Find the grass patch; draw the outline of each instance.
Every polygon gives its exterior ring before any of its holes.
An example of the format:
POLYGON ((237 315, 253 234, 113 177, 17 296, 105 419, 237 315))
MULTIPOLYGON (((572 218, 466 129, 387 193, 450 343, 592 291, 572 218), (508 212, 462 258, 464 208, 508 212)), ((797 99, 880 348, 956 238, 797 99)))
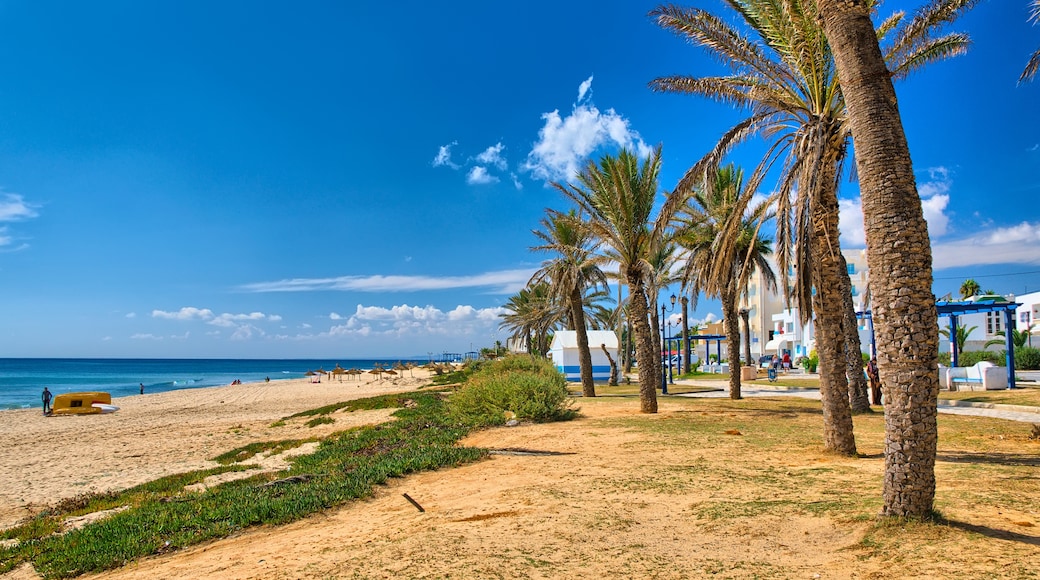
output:
POLYGON ((260 452, 282 450, 300 445, 307 440, 286 440, 251 445, 224 453, 216 459, 233 465, 171 476, 116 493, 86 495, 70 500, 4 533, 4 537, 21 540, 18 546, 0 549, 0 570, 9 570, 28 560, 44 578, 64 578, 118 567, 143 556, 159 554, 220 537, 251 526, 286 523, 345 502, 369 495, 373 486, 410 473, 458 465, 485 457, 485 450, 455 446, 470 428, 450 419, 442 397, 432 393, 414 393, 407 396, 393 395, 346 403, 337 408, 385 408, 404 406, 394 413, 397 420, 381 425, 357 428, 325 437, 315 453, 294 458, 291 467, 277 476, 292 483, 271 484, 276 476, 265 474, 225 483, 198 493, 185 492, 184 487, 216 474, 250 468, 238 463, 260 452), (68 533, 54 535, 62 518, 126 505, 131 508, 68 533))
POLYGON ((323 424, 332 424, 336 421, 330 417, 326 416, 320 416, 312 419, 306 422, 306 426, 311 428, 316 427, 323 424))
POLYGON ((241 462, 251 458, 258 454, 267 452, 271 454, 276 454, 286 450, 298 447, 306 443, 318 440, 310 437, 309 439, 286 440, 257 442, 232 450, 212 458, 212 460, 223 465, 228 465, 241 462))

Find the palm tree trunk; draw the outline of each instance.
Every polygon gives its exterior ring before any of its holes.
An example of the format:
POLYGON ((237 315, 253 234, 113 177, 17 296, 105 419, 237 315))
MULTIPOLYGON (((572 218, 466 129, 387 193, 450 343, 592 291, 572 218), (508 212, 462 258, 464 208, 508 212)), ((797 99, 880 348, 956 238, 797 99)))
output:
POLYGON ((739 356, 740 344, 740 334, 736 300, 736 293, 727 289, 723 294, 722 299, 723 314, 727 331, 729 365, 730 369, 729 394, 731 399, 742 399, 741 388, 739 356))
POLYGON ((932 514, 935 492, 935 463, 937 443, 938 347, 938 325, 934 298, 931 289, 933 280, 931 247, 891 78, 883 60, 868 9, 862 0, 819 0, 819 5, 827 38, 832 49, 848 110, 860 183, 877 335, 879 369, 884 390, 886 432, 885 441, 885 467, 882 515, 924 518, 932 514))
MULTIPOLYGON (((835 189, 818 185, 813 188, 811 208, 812 236, 811 245, 813 285, 817 293, 813 296, 813 309, 816 319, 816 347, 819 357, 820 385, 824 422, 824 444, 826 449, 848 456, 856 454, 845 364, 845 340, 842 323, 845 313, 841 276, 847 274, 838 244, 838 203, 835 189)), ((821 163, 818 184, 833 183, 834 163, 821 163)))
POLYGON ((601 348, 605 355, 609 363, 610 369, 610 373, 608 382, 608 386, 618 386, 618 366, 614 358, 611 356, 609 351, 604 344, 600 344, 601 348))
POLYGON ((747 366, 753 366, 750 344, 749 311, 746 308, 739 311, 743 328, 743 336, 744 356, 747 366))
POLYGON ((593 378, 591 351, 588 341, 588 336, 585 324, 581 287, 574 286, 571 291, 570 302, 572 319, 575 327, 579 359, 580 374, 583 397, 596 397, 595 386, 593 378))
POLYGON ((846 262, 843 256, 839 253, 840 268, 844 273, 841 280, 843 286, 842 293, 844 304, 843 332, 845 340, 845 370, 848 382, 848 394, 852 413, 860 413, 871 412, 870 402, 868 396, 868 386, 863 367, 863 361, 861 351, 862 347, 859 335, 855 305, 852 298, 851 285, 846 262))
POLYGON ((661 378, 659 359, 654 350, 657 343, 652 334, 648 318, 648 311, 646 294, 638 271, 628 272, 630 294, 629 298, 631 317, 630 322, 636 342, 640 393, 640 411, 644 413, 657 413, 658 407, 656 396, 656 390, 661 378))

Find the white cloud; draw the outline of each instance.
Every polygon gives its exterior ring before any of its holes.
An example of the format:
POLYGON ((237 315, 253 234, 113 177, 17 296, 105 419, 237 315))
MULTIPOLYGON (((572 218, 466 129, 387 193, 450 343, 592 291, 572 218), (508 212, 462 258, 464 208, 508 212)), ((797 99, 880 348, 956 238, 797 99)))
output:
MULTIPOLYGON (((927 169, 929 180, 919 183, 918 188, 923 214, 928 226, 929 234, 932 240, 945 236, 948 232, 950 218, 946 213, 950 200, 949 192, 952 185, 949 170, 943 167, 935 167, 927 169)), ((840 240, 843 247, 850 248, 862 248, 866 245, 861 198, 851 199, 839 199, 839 220, 840 240)))
POLYGON ((507 163, 505 159, 502 155, 502 151, 504 150, 504 145, 500 142, 495 145, 488 148, 484 151, 477 155, 476 159, 479 163, 492 166, 500 170, 505 170, 507 167, 507 163))
POLYGON ((156 318, 178 320, 191 320, 195 319, 202 320, 209 320, 213 318, 213 312, 208 309, 201 309, 193 307, 182 307, 179 311, 171 312, 156 310, 152 310, 152 317, 156 318))
POLYGON ((302 278, 247 284, 240 288, 250 292, 293 292, 338 290, 343 291, 377 292, 446 290, 450 289, 486 287, 499 294, 513 294, 523 288, 533 273, 534 269, 517 269, 488 272, 463 276, 435 277, 429 276, 345 276, 330 278, 302 278))
POLYGON ((498 178, 488 173, 486 168, 482 166, 475 166, 468 172, 466 180, 468 184, 475 185, 488 184, 498 182, 498 178))
POLYGON ((133 340, 153 340, 158 341, 164 339, 160 336, 158 336, 148 333, 139 333, 131 336, 130 338, 133 340))
POLYGON ((126 318, 131 319, 136 318, 136 313, 134 312, 130 312, 125 315, 126 318))
POLYGON ((531 172, 536 178, 548 181, 564 181, 571 180, 589 156, 601 148, 610 145, 632 149, 641 157, 646 157, 651 151, 651 147, 644 143, 638 133, 630 128, 628 121, 612 109, 602 112, 586 100, 591 88, 592 76, 579 86, 579 99, 568 116, 562 117, 558 110, 543 114, 542 118, 545 122, 539 133, 539 138, 528 155, 522 170, 531 172))
POLYGON ((0 222, 10 222, 23 220, 37 217, 38 215, 33 206, 26 203, 21 195, 13 194, 4 194, 0 201, 0 222))
POLYGON ((995 264, 1023 264, 1040 265, 1040 223, 1023 222, 1015 226, 991 229, 963 239, 933 243, 933 265, 936 270, 954 267, 995 264))
POLYGON ((590 90, 593 79, 593 77, 591 74, 590 77, 581 83, 579 87, 577 102, 582 102, 590 90))
POLYGON ((450 143, 439 147, 438 152, 432 163, 433 167, 446 166, 455 169, 459 169, 460 166, 451 161, 451 147, 458 144, 456 140, 450 143))

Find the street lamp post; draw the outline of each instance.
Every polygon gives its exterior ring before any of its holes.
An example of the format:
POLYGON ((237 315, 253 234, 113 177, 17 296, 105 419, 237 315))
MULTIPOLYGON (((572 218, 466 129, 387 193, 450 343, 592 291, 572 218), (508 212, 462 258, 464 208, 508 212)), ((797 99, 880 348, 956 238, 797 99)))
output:
MULTIPOLYGON (((658 322, 662 337, 661 345, 663 350, 665 342, 665 327, 664 323, 665 317, 665 305, 662 303, 660 316, 658 322)), ((662 394, 668 394, 667 387, 667 378, 665 374, 664 361, 662 358, 661 363, 661 388, 662 394)))
MULTIPOLYGON (((667 389, 668 380, 671 375, 671 361, 670 346, 666 347, 666 344, 670 344, 666 335, 665 314, 665 307, 662 303, 661 310, 661 316, 659 322, 662 334, 662 348, 667 348, 667 352, 668 374, 666 377, 665 373, 664 360, 661 361, 661 380, 662 394, 668 394, 667 389)), ((677 299, 673 293, 670 297, 670 310, 673 310, 677 299)), ((669 321, 668 326, 672 324, 669 321)))
POLYGON ((667 353, 668 359, 668 380, 669 384, 674 384, 672 359, 671 348, 671 343, 673 339, 673 334, 671 329, 672 323, 669 319, 667 323, 668 330, 667 353))
MULTIPOLYGON (((680 298, 682 309, 682 340, 681 344, 683 348, 683 357, 681 362, 684 366, 686 374, 690 372, 691 356, 691 348, 689 338, 688 315, 688 299, 685 295, 680 298)), ((683 372, 680 368, 680 375, 683 372)))

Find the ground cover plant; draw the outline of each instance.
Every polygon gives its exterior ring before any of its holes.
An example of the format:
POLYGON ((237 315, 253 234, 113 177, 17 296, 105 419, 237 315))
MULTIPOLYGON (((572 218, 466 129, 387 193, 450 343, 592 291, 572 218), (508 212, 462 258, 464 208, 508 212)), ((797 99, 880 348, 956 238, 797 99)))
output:
MULTIPOLYGON (((333 422, 332 413, 382 409, 398 409, 388 423, 338 432, 324 438, 283 439, 252 443, 211 458, 222 466, 168 477, 119 492, 88 494, 65 501, 17 527, 0 532, 0 539, 17 540, 0 546, 0 574, 28 561, 46 578, 62 578, 119 567, 144 556, 166 553, 261 524, 284 524, 351 500, 369 496, 374 486, 410 473, 460 465, 487 456, 484 449, 457 446, 458 441, 475 427, 491 425, 486 414, 472 405, 456 405, 448 412, 448 392, 411 392, 348 401, 294 414, 270 425, 276 430, 294 419, 304 419, 307 427, 333 422), (261 454, 277 454, 318 440, 316 452, 291 458, 288 470, 259 474, 196 491, 187 489, 212 476, 259 467, 246 462, 261 454), (108 512, 107 516, 75 529, 66 529, 65 518, 108 512)), ((550 364, 525 357, 511 357, 455 374, 455 379, 467 381, 457 388, 463 400, 498 401, 513 409, 513 416, 524 420, 544 421, 573 418, 562 376, 550 364)))
MULTIPOLYGON (((23 561, 30 561, 45 578, 62 578, 117 567, 143 556, 168 552, 209 539, 222 537, 252 525, 286 523, 344 502, 369 495, 373 485, 413 472, 451 466, 483 458, 484 450, 455 446, 469 428, 448 418, 442 396, 432 393, 413 393, 406 396, 394 395, 349 402, 336 409, 404 407, 395 413, 395 422, 350 430, 325 438, 315 453, 296 457, 287 471, 229 482, 202 492, 185 492, 185 487, 222 472, 250 469, 252 465, 238 463, 260 452, 292 448, 306 442, 281 440, 234 450, 213 459, 228 466, 168 477, 117 493, 87 495, 57 506, 20 526, 3 532, 2 538, 19 540, 17 545, 0 548, 0 572, 8 571, 23 561), (56 535, 64 518, 124 506, 131 508, 78 529, 56 535)), ((307 413, 318 418, 332 411, 307 413)))

